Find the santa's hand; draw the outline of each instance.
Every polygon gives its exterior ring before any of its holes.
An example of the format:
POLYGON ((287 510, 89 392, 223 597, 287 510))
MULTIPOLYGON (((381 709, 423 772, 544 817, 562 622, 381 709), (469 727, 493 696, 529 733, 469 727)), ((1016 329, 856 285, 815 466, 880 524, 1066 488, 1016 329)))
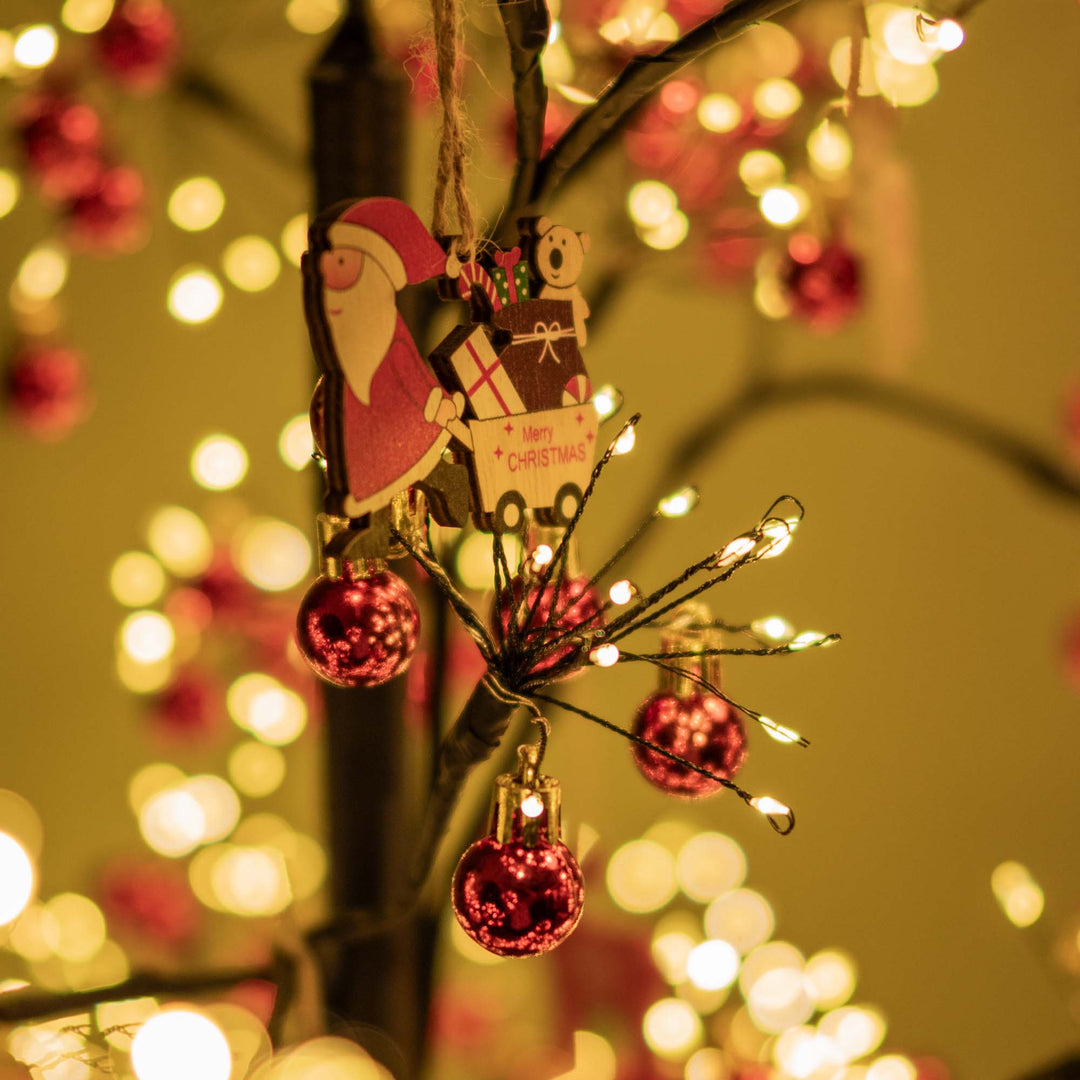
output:
MULTIPOLYGON (((446 400, 443 389, 435 387, 430 390, 429 395, 424 407, 423 413, 425 421, 430 422, 436 421, 439 414, 441 403, 446 400)), ((441 426, 445 426, 445 423, 440 422, 441 426)))
POLYGON ((444 398, 439 404, 434 421, 444 428, 452 421, 460 416, 464 405, 464 396, 459 393, 450 398, 444 398))

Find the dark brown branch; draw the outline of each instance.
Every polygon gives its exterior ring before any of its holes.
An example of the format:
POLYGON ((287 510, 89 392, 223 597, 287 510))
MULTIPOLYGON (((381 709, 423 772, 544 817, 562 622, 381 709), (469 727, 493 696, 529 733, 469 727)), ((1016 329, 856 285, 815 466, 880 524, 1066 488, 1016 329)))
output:
POLYGON ((543 206, 561 182, 600 149, 630 113, 647 97, 686 66, 739 35, 753 25, 795 5, 801 0, 732 0, 724 9, 657 54, 635 56, 591 107, 579 115, 540 162, 528 201, 532 205, 543 206))
POLYGON ((999 460, 1046 493, 1080 504, 1080 475, 1043 450, 956 405, 932 398, 919 391, 886 381, 860 375, 821 373, 787 379, 750 382, 742 392, 710 411, 694 425, 672 451, 661 473, 663 479, 646 504, 652 506, 670 485, 673 477, 681 478, 719 448, 739 428, 767 410, 821 400, 829 400, 863 405, 947 434, 999 460))
POLYGON ((517 218, 527 207, 542 149, 547 101, 547 92, 540 61, 549 34, 550 22, 546 0, 499 0, 498 5, 506 33, 513 76, 513 93, 516 124, 516 167, 509 202, 496 231, 498 241, 514 243, 517 218))
POLYGON ((187 67, 178 73, 175 82, 175 91, 184 98, 210 111, 267 158, 293 174, 303 175, 306 168, 305 155, 281 136, 278 125, 261 115, 208 72, 197 67, 187 67))
POLYGON ((476 687, 456 721, 441 744, 437 772, 425 811, 409 883, 413 890, 419 891, 427 880, 437 855, 439 846, 468 777, 476 766, 489 758, 505 734, 518 703, 506 699, 494 686, 489 677, 485 677, 476 687))
POLYGON ((34 1019, 84 1012, 101 1003, 148 996, 178 998, 211 993, 254 979, 276 982, 281 969, 279 961, 262 967, 226 969, 220 971, 171 976, 147 972, 139 973, 111 987, 60 994, 41 994, 34 991, 14 991, 0 996, 0 1024, 12 1024, 34 1019))

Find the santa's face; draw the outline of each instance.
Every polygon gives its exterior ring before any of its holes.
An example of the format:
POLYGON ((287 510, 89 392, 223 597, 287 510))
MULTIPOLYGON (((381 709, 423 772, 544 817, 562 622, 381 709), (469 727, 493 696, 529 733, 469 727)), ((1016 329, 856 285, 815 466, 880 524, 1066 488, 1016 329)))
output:
POLYGON ((324 312, 338 362, 353 393, 365 404, 369 404, 371 380, 392 342, 397 322, 396 293, 389 277, 376 260, 357 248, 338 245, 322 253, 319 264, 323 287, 324 312))

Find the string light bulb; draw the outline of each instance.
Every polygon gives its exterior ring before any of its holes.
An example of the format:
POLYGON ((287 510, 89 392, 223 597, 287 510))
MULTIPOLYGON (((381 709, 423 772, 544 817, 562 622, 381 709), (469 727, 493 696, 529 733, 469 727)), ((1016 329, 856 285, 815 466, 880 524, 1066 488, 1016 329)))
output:
POLYGON ((627 579, 621 579, 610 586, 608 593, 611 603, 621 606, 627 604, 637 594, 637 590, 633 584, 627 579))
POLYGON ((152 1017, 140 1026, 131 1044, 131 1063, 138 1080, 190 1080, 195 1076, 202 1080, 228 1080, 232 1071, 232 1054, 227 1039, 217 1024, 201 1013, 186 1009, 170 1009, 152 1017))
POLYGON ((636 440, 636 433, 634 424, 627 424, 615 441, 613 449, 613 456, 619 456, 624 455, 630 452, 634 447, 636 440))
POLYGON ((53 60, 57 53, 58 39, 55 29, 47 24, 39 24, 24 28, 15 39, 12 54, 14 62, 19 66, 30 70, 44 68, 53 60))
POLYGON ((623 395, 617 388, 610 384, 604 384, 593 395, 592 401, 600 420, 603 421, 616 414, 622 406, 623 400, 623 395))
POLYGON ((620 651, 617 645, 609 642, 601 645, 591 650, 589 656, 591 662, 599 667, 606 668, 611 667, 618 663, 620 656, 620 651))
POLYGON ((664 517, 671 518, 684 516, 695 508, 700 500, 700 495, 697 488, 692 486, 686 486, 662 498, 657 505, 657 511, 664 517))
POLYGON ((24 847, 13 837, 5 832, 0 832, 0 927, 12 922, 22 913, 29 903, 35 889, 35 875, 33 863, 24 847))

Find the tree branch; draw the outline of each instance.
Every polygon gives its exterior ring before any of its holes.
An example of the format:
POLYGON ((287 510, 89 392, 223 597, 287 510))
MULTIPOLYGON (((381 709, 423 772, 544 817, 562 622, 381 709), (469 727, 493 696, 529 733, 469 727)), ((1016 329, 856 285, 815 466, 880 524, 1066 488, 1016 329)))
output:
POLYGON ((16 991, 0 995, 0 1024, 12 1024, 34 1019, 84 1012, 102 1003, 149 996, 183 997, 221 990, 252 979, 275 982, 282 969, 280 957, 272 964, 260 967, 225 969, 221 971, 169 976, 148 972, 138 973, 111 987, 60 994, 41 994, 34 991, 16 991))
POLYGON ((547 92, 540 61, 549 34, 550 22, 546 0, 499 0, 498 7, 505 27, 513 76, 513 93, 516 123, 516 168, 509 201, 495 230, 498 240, 513 244, 517 219, 528 203, 542 149, 547 101, 547 92))
POLYGON ((782 380, 758 380, 750 382, 740 393, 708 412, 678 443, 670 455, 656 487, 646 501, 650 507, 670 486, 673 478, 681 477, 720 447, 738 428, 766 410, 820 400, 830 400, 863 405, 938 431, 970 445, 1005 464, 1046 493, 1080 505, 1080 474, 1057 461, 1052 455, 956 405, 928 397, 924 393, 887 381, 851 374, 820 373, 782 380))

